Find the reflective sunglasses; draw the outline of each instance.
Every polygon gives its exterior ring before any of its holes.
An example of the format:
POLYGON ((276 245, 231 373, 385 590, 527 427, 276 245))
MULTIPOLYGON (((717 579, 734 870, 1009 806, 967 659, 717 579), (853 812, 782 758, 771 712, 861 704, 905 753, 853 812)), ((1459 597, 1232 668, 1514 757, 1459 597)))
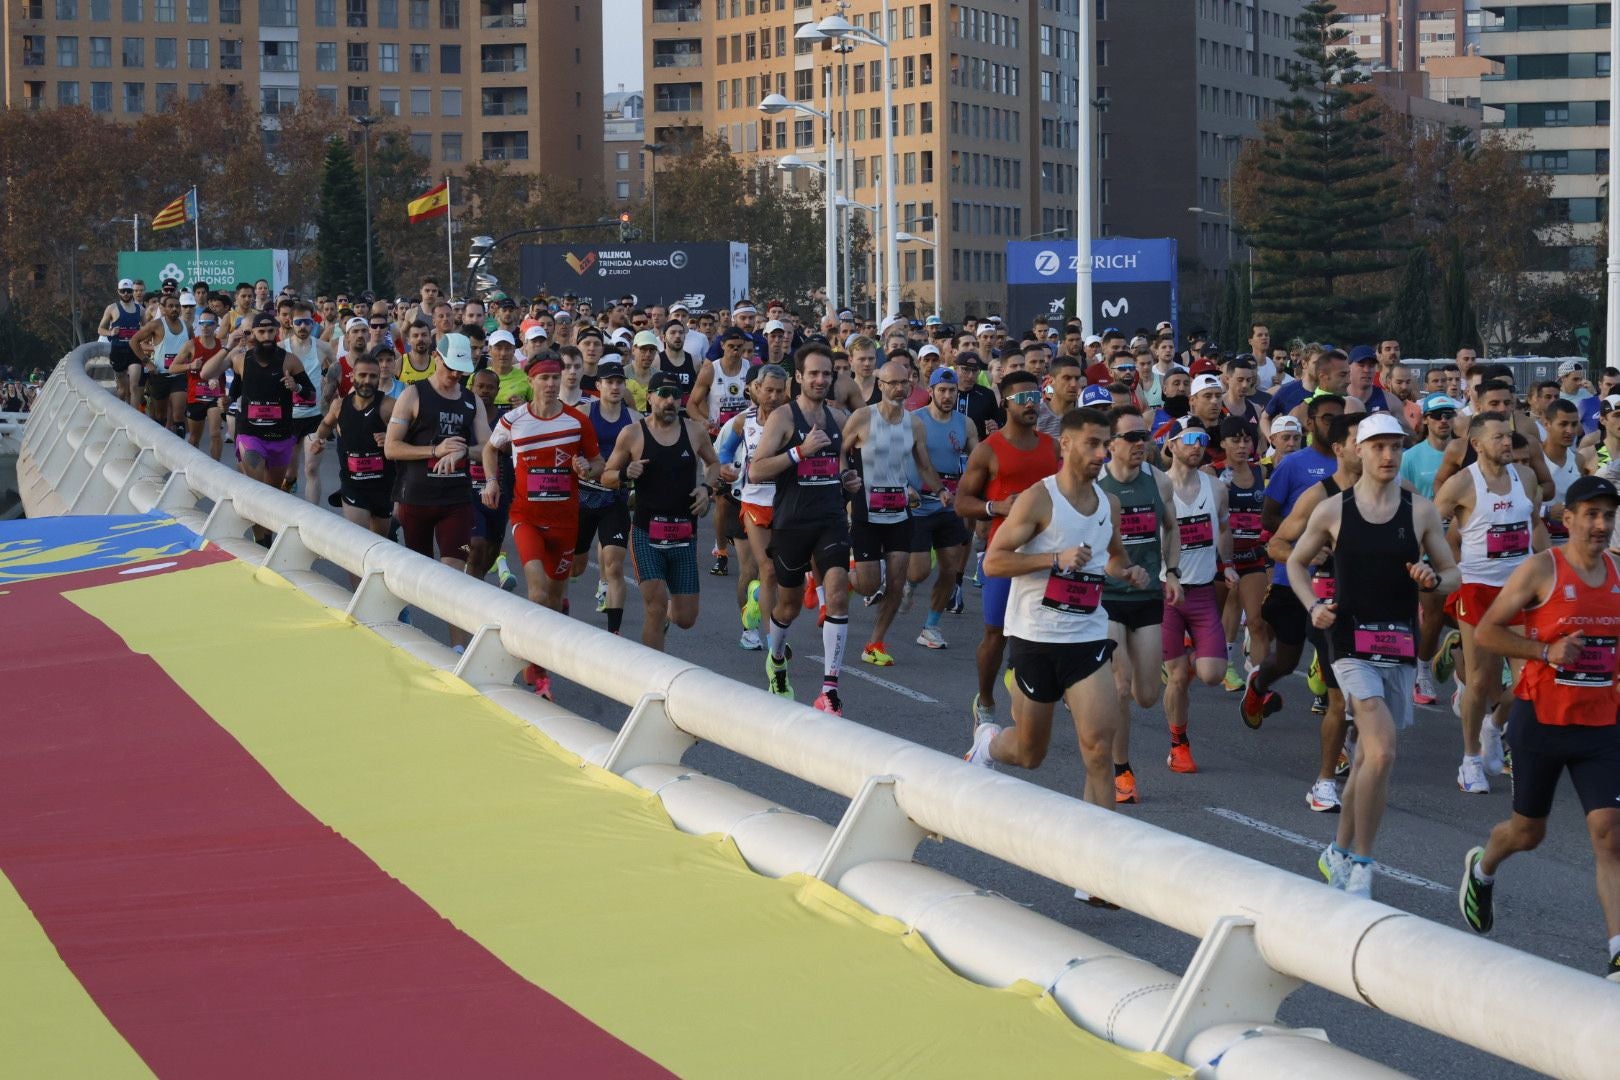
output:
POLYGON ((1181 433, 1177 440, 1186 445, 1199 445, 1208 446, 1210 441, 1207 431, 1196 429, 1190 429, 1181 433))
POLYGON ((671 387, 661 387, 650 391, 651 396, 663 398, 678 398, 680 392, 677 388, 671 387))
POLYGON ((309 318, 299 318, 293 320, 293 325, 298 326, 314 326, 314 320, 309 318))
POLYGON ((1041 394, 1039 390, 1027 390, 1008 395, 1007 401, 1012 404, 1021 406, 1035 404, 1041 400, 1041 394))

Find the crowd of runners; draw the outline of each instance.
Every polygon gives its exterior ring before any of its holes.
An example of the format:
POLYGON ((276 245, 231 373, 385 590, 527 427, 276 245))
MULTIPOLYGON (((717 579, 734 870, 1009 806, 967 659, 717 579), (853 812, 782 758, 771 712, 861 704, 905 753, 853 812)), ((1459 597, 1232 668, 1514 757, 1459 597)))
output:
MULTIPOLYGON (((642 597, 641 641, 653 649, 698 621, 700 572, 734 577, 740 648, 761 652, 764 686, 791 699, 797 673, 816 709, 843 714, 841 678, 854 615, 858 662, 882 668, 948 648, 944 616, 965 611, 964 589, 981 590, 969 761, 984 766, 1040 767, 1059 704, 1076 724, 1087 800, 1108 808, 1142 798, 1130 748, 1134 714, 1162 705, 1167 727, 1152 750, 1171 774, 1193 773, 1191 683, 1225 687, 1231 711, 1199 708, 1199 725, 1240 720, 1256 731, 1282 707, 1280 680, 1303 665, 1320 723, 1320 769, 1300 782, 1309 809, 1340 816, 1318 866, 1333 887, 1367 896, 1400 731, 1413 723, 1413 706, 1448 699, 1460 722, 1456 783, 1461 794, 1489 793, 1493 777, 1512 776, 1514 813, 1468 854, 1458 902, 1474 930, 1491 930, 1495 876, 1506 858, 1541 842, 1558 780, 1567 770, 1588 824, 1609 935, 1609 974, 1620 976, 1620 745, 1615 678, 1620 624, 1620 571, 1610 550, 1620 492, 1620 372, 1564 362, 1552 381, 1516 386, 1512 369, 1462 349, 1450 363, 1403 366, 1399 343, 1277 345, 1262 324, 1236 349, 1159 326, 1088 334, 1081 324, 864 320, 847 311, 804 322, 780 301, 716 311, 559 297, 451 301, 427 278, 414 299, 273 296, 267 283, 145 289, 126 279, 101 319, 120 396, 249 477, 337 506, 352 521, 567 614, 570 583, 595 566, 597 614, 618 634, 632 577, 642 597), (320 457, 338 455, 339 490, 321 492, 320 457), (812 667, 794 659, 793 637, 819 645, 812 667)), ((524 681, 549 697, 549 676, 531 664, 524 681)))

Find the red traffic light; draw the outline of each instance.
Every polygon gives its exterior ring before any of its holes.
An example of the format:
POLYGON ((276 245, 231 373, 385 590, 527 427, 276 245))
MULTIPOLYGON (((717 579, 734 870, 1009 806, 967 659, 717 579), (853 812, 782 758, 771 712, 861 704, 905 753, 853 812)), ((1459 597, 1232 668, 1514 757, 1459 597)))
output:
POLYGON ((619 216, 619 220, 621 224, 627 224, 631 219, 631 214, 627 211, 623 211, 619 216))

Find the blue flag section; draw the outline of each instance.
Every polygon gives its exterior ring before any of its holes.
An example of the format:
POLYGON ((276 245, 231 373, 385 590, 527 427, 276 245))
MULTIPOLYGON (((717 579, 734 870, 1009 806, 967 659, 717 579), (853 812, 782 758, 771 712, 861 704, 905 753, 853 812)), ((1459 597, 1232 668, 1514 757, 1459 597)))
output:
POLYGON ((0 525, 0 586, 68 573, 139 563, 172 556, 203 547, 204 540, 167 514, 151 513, 144 515, 114 516, 70 516, 27 519, 0 525))
MULTIPOLYGON (((1137 327, 1153 328, 1158 321, 1178 322, 1177 245, 1175 240, 1108 237, 1092 240, 1094 310, 1081 318, 1087 334, 1099 333, 1106 327, 1116 327, 1128 334, 1137 327)), ((1078 257, 1076 240, 1042 240, 1007 243, 1008 326, 1022 331, 1041 315, 1060 325, 1074 294, 1078 257)))

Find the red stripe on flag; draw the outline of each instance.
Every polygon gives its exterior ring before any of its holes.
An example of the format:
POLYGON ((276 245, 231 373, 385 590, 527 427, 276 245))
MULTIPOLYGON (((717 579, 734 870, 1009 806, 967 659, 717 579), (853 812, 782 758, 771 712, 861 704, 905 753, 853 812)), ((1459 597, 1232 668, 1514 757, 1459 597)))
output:
MULTIPOLYGON (((163 1077, 667 1076, 662 1068, 511 970, 290 798, 251 756, 189 698, 149 657, 131 653, 117 634, 67 600, 59 591, 120 580, 111 570, 16 585, 0 601, 0 634, 9 643, 0 668, 7 693, 0 737, 0 864, 65 961, 109 1019, 151 1068, 163 1077)), ((180 569, 218 558, 201 551, 180 559, 180 569)), ((199 618, 251 618, 251 612, 199 612, 199 618)), ((220 657, 221 664, 272 662, 270 657, 220 657)))

